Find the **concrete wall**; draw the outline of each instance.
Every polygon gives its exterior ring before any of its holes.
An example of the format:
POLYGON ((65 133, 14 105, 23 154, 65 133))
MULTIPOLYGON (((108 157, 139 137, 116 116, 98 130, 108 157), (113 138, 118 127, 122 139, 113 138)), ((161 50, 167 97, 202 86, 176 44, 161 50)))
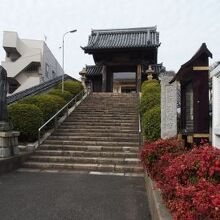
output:
POLYGON ((62 68, 48 47, 44 41, 40 40, 20 39, 17 33, 13 32, 5 31, 3 34, 3 48, 5 49, 6 53, 5 61, 2 61, 1 65, 6 69, 8 76, 14 78, 19 82, 20 86, 15 90, 13 94, 29 88, 38 84, 54 78, 58 76, 63 74, 63 70, 62 68))
POLYGON ((43 47, 43 53, 41 65, 41 69, 42 73, 43 81, 46 81, 53 78, 58 76, 64 74, 64 72, 61 66, 56 59, 46 44, 44 42, 43 47), (46 67, 48 64, 48 72, 46 72, 46 67))
POLYGON ((215 69, 211 71, 210 75, 212 79, 212 84, 213 88, 212 95, 212 107, 213 111, 212 120, 212 145, 218 148, 220 148, 220 65, 218 65, 215 69))

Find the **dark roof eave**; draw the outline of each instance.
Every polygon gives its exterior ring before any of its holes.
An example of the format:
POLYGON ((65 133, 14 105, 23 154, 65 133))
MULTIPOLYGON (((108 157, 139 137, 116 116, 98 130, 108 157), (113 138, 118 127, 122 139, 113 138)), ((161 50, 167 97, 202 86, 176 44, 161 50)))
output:
POLYGON ((182 71, 183 73, 185 68, 189 68, 196 59, 204 53, 206 53, 208 57, 212 58, 213 55, 212 54, 207 47, 205 43, 203 43, 199 49, 193 56, 191 59, 182 65, 181 66, 177 73, 169 83, 172 84, 174 81, 179 80, 180 76, 181 78, 182 71))
POLYGON ((181 66, 180 70, 190 65, 200 56, 204 53, 206 53, 208 57, 212 58, 212 54, 208 49, 205 43, 203 43, 196 53, 195 53, 191 59, 182 65, 181 66))
POLYGON ((158 48, 161 44, 161 43, 157 45, 151 45, 143 47, 122 47, 106 48, 95 48, 85 47, 81 47, 84 51, 84 53, 92 54, 96 52, 110 52, 118 50, 125 51, 130 50, 134 51, 132 50, 146 50, 154 48, 158 48))

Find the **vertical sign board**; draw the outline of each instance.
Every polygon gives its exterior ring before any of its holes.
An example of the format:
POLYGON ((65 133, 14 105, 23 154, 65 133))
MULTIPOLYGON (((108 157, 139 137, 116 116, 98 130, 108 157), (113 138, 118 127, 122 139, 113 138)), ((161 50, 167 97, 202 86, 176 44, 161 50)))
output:
POLYGON ((204 42, 202 45, 192 58, 189 61, 182 65, 180 69, 170 83, 172 83, 176 80, 180 82, 181 86, 181 120, 180 133, 185 144, 192 145, 193 143, 198 144, 200 143, 202 139, 209 139, 209 76, 209 57, 213 57, 211 53, 204 42))
POLYGON ((164 139, 174 137, 177 135, 177 83, 175 82, 171 84, 169 84, 170 81, 173 77, 175 73, 173 72, 166 72, 166 73, 160 75, 161 79, 161 138, 164 139))

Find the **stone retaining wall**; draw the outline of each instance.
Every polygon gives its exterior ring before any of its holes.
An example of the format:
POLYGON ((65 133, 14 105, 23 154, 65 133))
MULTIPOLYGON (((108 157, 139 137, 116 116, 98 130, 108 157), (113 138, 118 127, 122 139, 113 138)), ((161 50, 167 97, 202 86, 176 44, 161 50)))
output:
POLYGON ((147 193, 148 202, 151 214, 152 220, 171 220, 173 219, 171 215, 163 202, 163 201, 160 190, 157 188, 156 188, 155 184, 148 175, 146 172, 145 177, 145 182, 147 193))
POLYGON ((21 155, 8 158, 4 159, 0 159, 0 175, 15 170, 20 167, 22 163, 26 160, 31 153, 23 153, 25 154, 21 154, 21 155))

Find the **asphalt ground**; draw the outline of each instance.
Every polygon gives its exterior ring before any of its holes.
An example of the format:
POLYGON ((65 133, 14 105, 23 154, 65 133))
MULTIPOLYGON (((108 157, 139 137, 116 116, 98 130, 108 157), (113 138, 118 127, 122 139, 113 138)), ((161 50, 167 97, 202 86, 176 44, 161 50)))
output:
POLYGON ((75 220, 147 220, 151 219, 149 212, 143 177, 128 177, 114 176, 94 175, 75 173, 44 173, 38 172, 34 173, 30 172, 14 172, 0 176, 0 220, 75 220))

